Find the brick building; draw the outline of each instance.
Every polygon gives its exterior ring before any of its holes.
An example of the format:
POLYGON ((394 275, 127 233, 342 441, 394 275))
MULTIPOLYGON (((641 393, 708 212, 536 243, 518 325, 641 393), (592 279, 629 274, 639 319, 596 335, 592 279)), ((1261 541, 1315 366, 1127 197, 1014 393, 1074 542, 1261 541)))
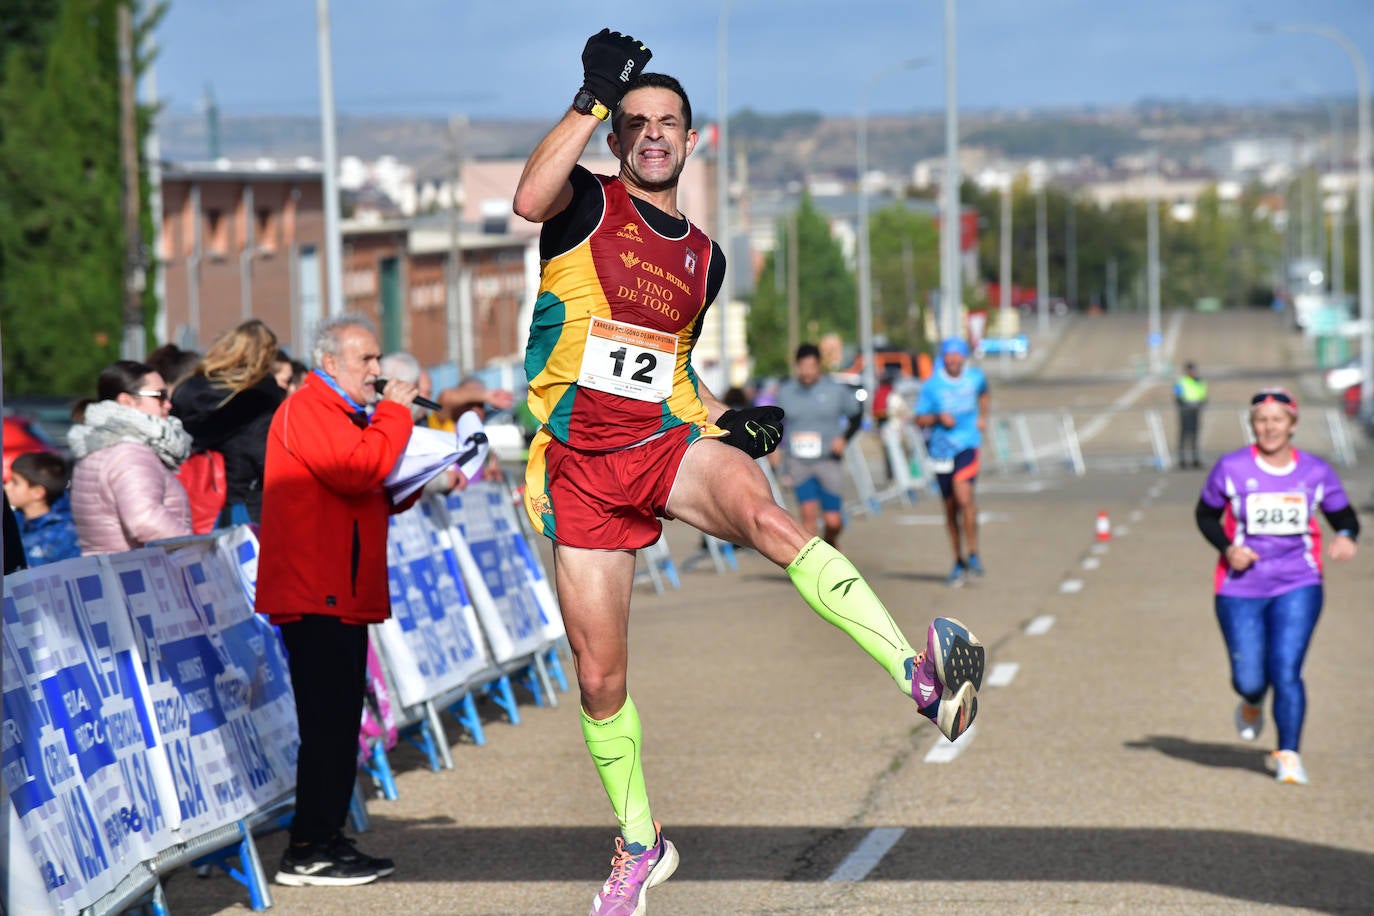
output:
POLYGON ((158 323, 159 337, 201 351, 221 332, 254 316, 270 325, 287 348, 298 355, 308 348, 307 335, 325 312, 325 237, 322 178, 319 168, 188 163, 165 163, 162 174, 163 227, 158 254, 165 273, 165 306, 158 323))

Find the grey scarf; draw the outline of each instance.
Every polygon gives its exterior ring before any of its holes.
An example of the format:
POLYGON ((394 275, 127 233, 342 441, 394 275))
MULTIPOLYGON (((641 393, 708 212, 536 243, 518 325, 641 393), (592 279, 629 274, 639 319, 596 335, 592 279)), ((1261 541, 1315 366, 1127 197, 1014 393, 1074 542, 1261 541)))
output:
POLYGON ((152 449, 167 467, 175 470, 190 453, 192 438, 184 429, 180 419, 171 416, 164 418, 153 416, 111 400, 105 400, 90 404, 86 409, 83 423, 73 426, 68 433, 68 439, 74 458, 78 460, 96 451, 121 442, 133 442, 145 445, 152 449))

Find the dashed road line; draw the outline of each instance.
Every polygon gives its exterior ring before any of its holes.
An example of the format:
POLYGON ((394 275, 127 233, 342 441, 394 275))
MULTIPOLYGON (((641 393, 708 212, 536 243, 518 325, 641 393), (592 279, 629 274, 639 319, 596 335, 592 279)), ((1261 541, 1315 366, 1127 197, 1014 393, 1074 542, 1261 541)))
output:
POLYGON ((1083 588, 1084 584, 1082 580, 1071 578, 1061 582, 1059 586, 1059 593, 1071 594, 1080 592, 1083 588))
POLYGON ((855 849, 836 869, 827 880, 832 882, 839 881, 862 881, 901 838, 906 833, 905 828, 875 828, 869 832, 855 849))
POLYGON ((1011 662, 1002 662, 994 665, 985 678, 983 686, 1006 687, 1012 682, 1019 670, 1019 663, 1011 662))
POLYGON ((1029 636, 1036 636, 1045 634, 1051 629, 1055 622, 1055 617, 1052 615, 1042 615, 1034 618, 1025 626, 1024 633, 1029 636))
POLYGON ((1094 570, 1099 568, 1101 561, 1098 557, 1090 556, 1083 559, 1081 565, 1084 570, 1094 570))
POLYGON ((1110 549, 1109 545, 1105 543, 1100 543, 1092 546, 1090 551, 1093 555, 1100 556, 1107 554, 1110 549))
POLYGON ((972 743, 977 731, 977 724, 971 726, 956 741, 950 742, 940 739, 928 752, 924 759, 925 763, 948 763, 958 758, 972 743))

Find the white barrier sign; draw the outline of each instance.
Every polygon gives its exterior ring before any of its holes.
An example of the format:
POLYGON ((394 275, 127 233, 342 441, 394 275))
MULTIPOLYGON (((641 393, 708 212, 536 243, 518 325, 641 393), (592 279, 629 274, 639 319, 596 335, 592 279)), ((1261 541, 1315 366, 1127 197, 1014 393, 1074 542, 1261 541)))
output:
POLYGON ((255 809, 243 760, 215 686, 223 666, 206 624, 193 606, 181 572, 160 548, 149 548, 107 557, 127 605, 159 729, 167 749, 184 836, 197 836, 246 816, 255 809))
POLYGON ((238 525, 222 533, 217 534, 215 539, 216 547, 231 569, 235 570, 250 607, 256 607, 256 584, 259 549, 258 540, 250 527, 246 525, 238 525))
POLYGON ((165 753, 153 724, 153 714, 125 607, 103 576, 100 558, 87 556, 6 576, 3 609, 3 723, 0 727, 0 763, 5 769, 5 784, 37 866, 59 913, 73 913, 100 898, 137 865, 171 844, 178 814, 162 803, 173 796, 165 753))
POLYGON ((442 555, 434 552, 425 517, 413 510, 393 516, 387 545, 389 578, 392 618, 372 630, 379 635, 402 705, 413 706, 464 686, 491 664, 478 627, 472 603, 460 580, 455 578, 442 555))
POLYGON ((168 557, 184 578, 194 609, 204 623, 208 641, 185 647, 204 669, 187 694, 190 713, 208 716, 207 724, 225 731, 237 770, 256 806, 266 806, 294 788, 299 740, 294 701, 284 654, 272 628, 248 607, 236 572, 229 570, 211 543, 199 543, 173 551, 168 557))
POLYGON ((465 581, 468 585, 478 614, 497 661, 502 662, 529 655, 545 647, 551 639, 550 632, 562 633, 561 617, 556 615, 551 619, 545 612, 529 577, 529 567, 521 553, 521 547, 528 549, 511 512, 502 512, 507 502, 505 491, 496 485, 479 483, 446 497, 448 528, 465 581))

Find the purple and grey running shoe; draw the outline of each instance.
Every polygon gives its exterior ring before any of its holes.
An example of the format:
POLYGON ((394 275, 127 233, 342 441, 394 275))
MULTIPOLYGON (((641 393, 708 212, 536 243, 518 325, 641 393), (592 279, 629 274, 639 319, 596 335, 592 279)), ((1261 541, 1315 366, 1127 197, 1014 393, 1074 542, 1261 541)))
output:
POLYGON ((926 651, 907 660, 908 673, 912 683, 911 692, 920 712, 935 723, 951 742, 964 733, 973 722, 978 710, 977 691, 981 687, 985 663, 985 651, 980 641, 957 619, 937 616, 928 629, 926 651))
POLYGON ((675 846, 663 837, 660 825, 655 822, 657 841, 653 847, 636 853, 621 837, 615 837, 616 851, 613 857, 611 874, 592 903, 590 916, 641 916, 646 912, 645 891, 665 881, 675 872, 679 859, 675 846))

